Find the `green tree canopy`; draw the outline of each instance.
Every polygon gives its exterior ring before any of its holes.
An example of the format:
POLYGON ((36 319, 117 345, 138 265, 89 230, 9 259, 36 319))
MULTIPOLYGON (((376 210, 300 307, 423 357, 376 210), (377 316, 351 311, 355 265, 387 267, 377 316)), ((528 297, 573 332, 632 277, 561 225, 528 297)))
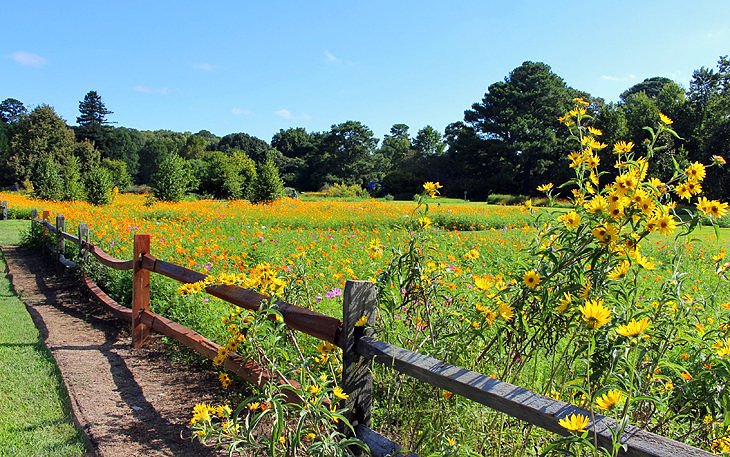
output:
POLYGON ((379 181, 384 173, 385 166, 382 160, 382 156, 375 156, 375 151, 378 141, 371 130, 359 121, 349 121, 335 125, 323 136, 321 151, 322 155, 320 168, 317 172, 319 179, 319 185, 339 183, 348 185, 355 184, 366 185, 372 181, 379 181))
POLYGON ((63 162, 62 158, 70 153, 74 145, 74 134, 61 117, 57 115, 54 109, 48 105, 40 105, 27 115, 22 117, 17 123, 14 136, 11 142, 11 152, 10 165, 16 181, 21 182, 27 179, 31 179, 37 168, 41 156, 50 156, 56 163, 63 162))
POLYGON ((254 203, 267 203, 281 198, 283 194, 283 182, 279 176, 278 170, 273 160, 269 159, 258 166, 251 199, 254 203))
POLYGON ((256 175, 256 163, 241 151, 234 151, 231 155, 218 151, 208 151, 203 159, 205 166, 205 172, 200 184, 200 190, 217 198, 230 199, 236 199, 249 198, 256 175))
POLYGON ((656 98, 665 85, 674 82, 670 79, 665 77, 657 77, 648 78, 641 82, 636 84, 625 91, 620 96, 621 101, 625 101, 630 95, 643 92, 645 94, 650 98, 656 98))
MULTIPOLYGON (((501 155, 500 159, 511 164, 517 187, 510 192, 535 193, 535 187, 547 180, 561 182, 566 174, 563 160, 565 151, 561 137, 562 131, 557 119, 570 109, 573 97, 583 95, 571 88, 544 63, 525 62, 506 76, 505 81, 491 84, 481 102, 473 104, 471 109, 466 111, 464 120, 483 140, 500 143, 484 150, 501 155)), ((484 172, 494 172, 485 168, 484 172)))
POLYGON ((217 144, 211 144, 210 149, 229 153, 234 150, 239 150, 244 152, 257 163, 264 163, 269 157, 279 161, 278 152, 265 141, 245 133, 235 133, 223 136, 217 144))
POLYGON ((309 133, 303 128, 290 128, 285 130, 280 130, 272 137, 271 146, 281 153, 282 157, 280 168, 281 177, 286 185, 292 187, 303 190, 315 190, 311 183, 311 170, 316 161, 322 135, 318 133, 309 133))
POLYGON ((189 163, 178 155, 173 153, 166 156, 160 163, 157 169, 153 175, 150 184, 153 189, 154 196, 159 200, 176 202, 182 200, 186 193, 195 188, 197 184, 194 177, 189 163))
POLYGON ((8 98, 0 102, 0 122, 11 124, 17 122, 23 115, 27 114, 27 109, 21 101, 13 98, 8 98))
POLYGON ((389 168, 398 167, 409 154, 412 148, 412 144, 409 132, 409 126, 405 124, 399 123, 392 126, 389 134, 386 134, 380 147, 379 152, 385 159, 389 168))
POLYGON ((428 125, 418 131, 416 136, 413 142, 413 146, 416 151, 423 156, 436 156, 444 153, 446 146, 442 136, 439 132, 429 125, 428 125))
MULTIPOLYGON (((692 131, 688 142, 689 154, 689 160, 707 163, 711 161, 713 155, 723 156, 726 160, 730 160, 730 87, 730 61, 727 56, 721 56, 718 61, 716 69, 709 69, 702 67, 693 74, 688 95, 688 109, 692 131)), ((708 169, 706 178, 703 186, 707 194, 714 198, 720 198, 727 199, 730 194, 730 170, 726 167, 713 167, 708 169)))

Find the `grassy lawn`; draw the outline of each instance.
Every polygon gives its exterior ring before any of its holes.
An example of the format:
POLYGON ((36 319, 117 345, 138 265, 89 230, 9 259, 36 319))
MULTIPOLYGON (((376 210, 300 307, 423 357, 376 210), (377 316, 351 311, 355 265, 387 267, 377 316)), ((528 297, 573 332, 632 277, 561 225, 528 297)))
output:
MULTIPOLYGON (((0 284, 0 456, 85 456, 85 445, 79 432, 72 423, 68 396, 50 352, 45 348, 38 332, 24 306, 14 294, 9 281, 2 275, 0 284)), ((22 232, 28 225, 28 221, 0 221, 0 245, 18 244, 22 236, 22 232)))

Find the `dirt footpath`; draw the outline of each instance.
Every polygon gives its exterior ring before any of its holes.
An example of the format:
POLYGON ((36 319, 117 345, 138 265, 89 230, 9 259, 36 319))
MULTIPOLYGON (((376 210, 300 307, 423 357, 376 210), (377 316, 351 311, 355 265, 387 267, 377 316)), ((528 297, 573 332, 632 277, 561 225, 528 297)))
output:
POLYGON ((2 247, 9 274, 16 292, 25 304, 60 370, 69 393, 74 414, 78 423, 87 435, 96 455, 103 457, 156 456, 214 456, 212 451, 190 440, 187 425, 194 404, 201 401, 214 402, 219 389, 214 373, 195 371, 189 367, 171 362, 159 338, 155 336, 146 348, 132 351, 127 325, 84 297, 72 278, 57 278, 49 267, 50 261, 36 251, 17 247, 2 247))

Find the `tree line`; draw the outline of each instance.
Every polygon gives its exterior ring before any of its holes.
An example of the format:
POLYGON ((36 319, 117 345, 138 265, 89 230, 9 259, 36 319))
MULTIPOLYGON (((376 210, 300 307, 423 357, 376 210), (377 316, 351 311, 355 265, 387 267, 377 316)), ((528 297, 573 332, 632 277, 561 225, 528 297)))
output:
MULTIPOLYGON (((567 180, 567 155, 571 152, 564 140, 566 132, 558 119, 573 106, 575 96, 589 101, 588 110, 608 145, 623 139, 640 147, 648 136, 643 127, 656 124, 660 112, 671 118, 680 139, 667 140, 652 169, 658 170, 660 179, 670 179, 674 163, 708 162, 713 155, 726 155, 730 142, 730 60, 721 56, 715 68, 696 69, 687 90, 668 78, 651 77, 625 90, 617 102, 609 102, 572 87, 542 62, 524 62, 501 81, 491 84, 482 98, 466 110, 462 120, 449 124, 443 133, 428 125, 413 133, 407 124, 395 123, 381 141, 361 122, 350 120, 333 126, 326 132, 309 132, 300 127, 279 130, 269 142, 241 132, 218 137, 205 129, 195 133, 164 130, 144 131, 111 125, 107 117, 112 114, 95 91, 90 91, 79 104, 78 125, 70 127, 46 104, 29 111, 19 100, 6 99, 0 105, 0 185, 33 188, 35 193, 53 198, 73 199, 84 193, 91 194, 94 183, 108 185, 110 181, 121 190, 133 185, 153 184, 153 188, 176 192, 173 200, 186 192, 217 198, 266 200, 277 197, 284 185, 300 191, 313 191, 332 184, 359 185, 376 195, 392 194, 398 198, 410 198, 426 180, 444 183, 444 195, 482 199, 494 193, 535 195, 537 185, 567 180)), ((705 192, 712 198, 724 198, 730 190, 730 178, 726 169, 712 167, 705 181, 705 192)), ((601 170, 613 174, 613 156, 608 147, 601 157, 601 170)))

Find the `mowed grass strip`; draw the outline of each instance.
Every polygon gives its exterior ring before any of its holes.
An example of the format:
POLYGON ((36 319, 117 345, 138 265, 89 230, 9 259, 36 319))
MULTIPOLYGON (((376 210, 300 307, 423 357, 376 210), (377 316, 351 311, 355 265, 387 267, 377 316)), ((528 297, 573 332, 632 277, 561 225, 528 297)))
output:
MULTIPOLYGON (((81 435, 72 422, 68 395, 62 382, 60 374, 50 353, 44 344, 24 305, 15 295, 4 273, 0 278, 0 456, 85 456, 86 448, 81 435)), ((0 246, 20 243, 23 231, 28 227, 28 221, 0 221, 0 246)), ((5 266, 4 259, 0 259, 0 267, 4 272, 5 266)))

